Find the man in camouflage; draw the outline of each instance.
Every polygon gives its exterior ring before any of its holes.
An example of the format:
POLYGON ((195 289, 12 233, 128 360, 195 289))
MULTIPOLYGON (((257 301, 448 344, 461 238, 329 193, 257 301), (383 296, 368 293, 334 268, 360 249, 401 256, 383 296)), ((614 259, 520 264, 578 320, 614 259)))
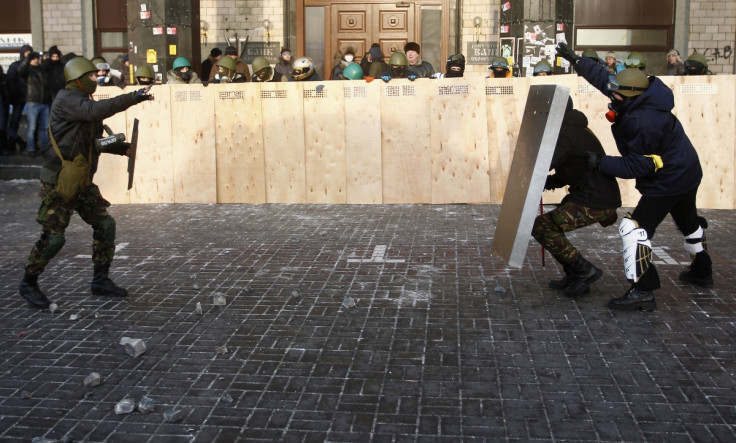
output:
POLYGON ((78 213, 84 222, 93 228, 93 259, 94 270, 91 288, 93 295, 127 297, 127 291, 113 283, 108 274, 115 250, 115 221, 106 210, 110 205, 101 195, 98 187, 92 182, 101 151, 130 156, 130 144, 119 142, 98 148, 94 147, 94 140, 102 136, 102 120, 145 100, 152 100, 153 96, 148 94, 151 86, 106 100, 94 101, 91 96, 97 88, 97 67, 84 57, 75 57, 66 64, 64 70, 66 85, 57 95, 52 105, 49 124, 53 149, 46 150, 41 175, 41 202, 36 220, 42 225, 42 234, 32 249, 26 264, 24 276, 19 289, 20 294, 33 308, 46 309, 51 302, 38 285, 38 278, 49 262, 61 249, 65 242, 65 231, 74 212, 78 213), (89 170, 83 170, 79 180, 68 180, 57 173, 62 167, 61 155, 65 161, 83 159, 89 170))
POLYGON ((598 139, 587 126, 588 122, 586 116, 580 111, 573 109, 572 99, 568 98, 568 102, 550 168, 556 173, 548 176, 545 186, 547 190, 559 188, 568 185, 568 193, 557 208, 536 218, 532 232, 533 237, 562 265, 565 275, 562 279, 550 281, 549 287, 562 290, 566 296, 573 297, 587 293, 591 284, 602 276, 602 271, 583 258, 564 233, 599 222, 603 227, 612 225, 617 219, 616 209, 621 205, 620 191, 616 179, 591 170, 587 166, 587 152, 591 151, 604 156, 604 151, 598 139))

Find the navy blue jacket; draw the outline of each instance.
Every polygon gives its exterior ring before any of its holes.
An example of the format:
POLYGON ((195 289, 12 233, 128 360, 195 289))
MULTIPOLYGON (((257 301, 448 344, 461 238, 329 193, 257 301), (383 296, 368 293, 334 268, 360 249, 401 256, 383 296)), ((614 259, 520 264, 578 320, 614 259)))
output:
MULTIPOLYGON (((697 187, 702 179, 702 170, 697 153, 679 121, 671 112, 674 107, 674 98, 672 92, 660 79, 651 76, 649 89, 617 110, 617 116, 612 126, 612 132, 621 157, 607 156, 602 157, 599 170, 605 174, 626 179, 636 179, 636 187, 643 196, 670 196, 682 194, 697 187), (645 155, 657 155, 661 157, 663 166, 655 172, 655 165, 652 158, 645 155)), ((609 97, 612 93, 607 90, 609 74, 605 67, 586 57, 581 57, 575 67, 576 71, 592 85, 609 97)))

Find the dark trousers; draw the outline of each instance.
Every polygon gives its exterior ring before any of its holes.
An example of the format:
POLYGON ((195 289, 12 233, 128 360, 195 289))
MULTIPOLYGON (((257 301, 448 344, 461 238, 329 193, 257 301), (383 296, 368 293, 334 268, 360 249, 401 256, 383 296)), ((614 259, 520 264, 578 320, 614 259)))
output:
MULTIPOLYGON (((698 229, 697 210, 696 205, 697 187, 687 192, 674 196, 658 197, 642 196, 632 214, 632 218, 647 232, 649 239, 653 239, 656 229, 669 213, 672 217, 674 222, 679 231, 685 236, 690 235, 698 229)), ((638 290, 652 290, 659 289, 661 285, 657 270, 652 262, 649 268, 634 286, 638 290)))

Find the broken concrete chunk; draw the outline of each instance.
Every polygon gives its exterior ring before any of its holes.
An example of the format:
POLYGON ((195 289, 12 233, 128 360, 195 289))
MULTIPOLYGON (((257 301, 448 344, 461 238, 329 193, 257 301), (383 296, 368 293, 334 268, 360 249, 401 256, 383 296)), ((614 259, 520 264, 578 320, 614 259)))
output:
POLYGON ((143 354, 146 350, 146 346, 144 341, 140 339, 129 339, 124 345, 126 351, 131 357, 136 358, 143 354))
POLYGON ((165 421, 170 423, 174 423, 178 422, 182 420, 184 416, 184 412, 182 410, 178 409, 175 409, 164 412, 163 416, 165 421))
POLYGON ((120 415, 123 414, 127 414, 133 412, 135 409, 136 405, 134 401, 128 398, 125 398, 116 404, 114 409, 116 414, 120 415))
POLYGON ((138 403, 137 407, 139 412, 142 414, 147 414, 153 411, 155 407, 155 401, 149 397, 145 396, 144 395, 138 403))
POLYGON ((96 372, 91 372, 84 380, 84 386, 87 387, 92 387, 99 386, 101 383, 101 378, 100 374, 96 372))

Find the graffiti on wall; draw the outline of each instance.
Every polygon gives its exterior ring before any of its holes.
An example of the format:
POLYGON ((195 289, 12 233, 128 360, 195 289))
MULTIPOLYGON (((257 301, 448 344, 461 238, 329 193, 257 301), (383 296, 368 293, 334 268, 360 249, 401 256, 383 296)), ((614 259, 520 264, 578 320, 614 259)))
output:
POLYGON ((716 48, 695 49, 694 52, 698 52, 704 55, 708 60, 717 62, 719 59, 723 59, 726 61, 730 60, 731 56, 733 55, 733 51, 731 46, 727 45, 722 48, 714 47, 716 48))

